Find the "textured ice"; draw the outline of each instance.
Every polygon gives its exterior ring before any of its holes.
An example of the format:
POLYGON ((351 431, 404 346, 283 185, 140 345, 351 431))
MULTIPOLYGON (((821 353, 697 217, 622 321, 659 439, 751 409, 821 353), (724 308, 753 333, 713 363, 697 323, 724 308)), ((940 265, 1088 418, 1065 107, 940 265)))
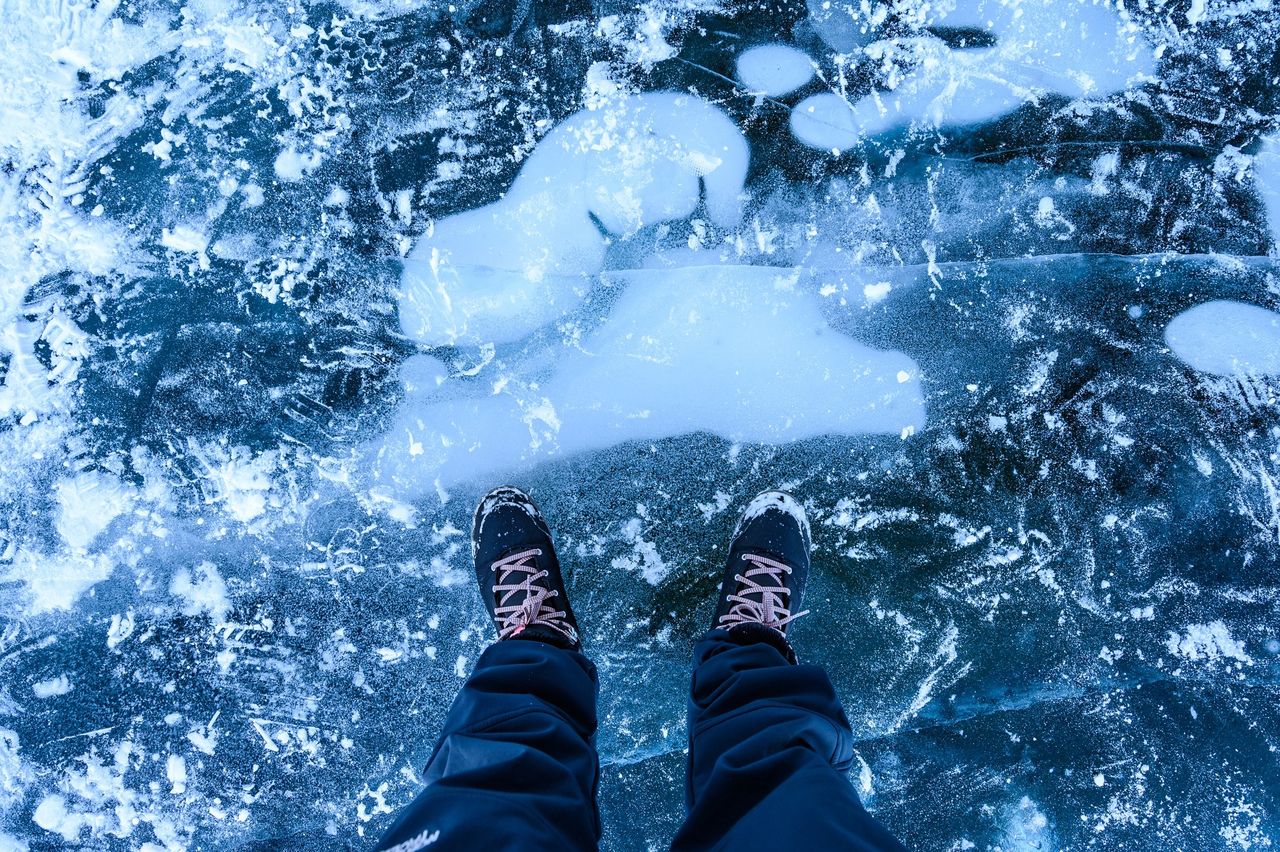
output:
POLYGON ((1265 140, 1257 157, 1256 176, 1259 191, 1266 208, 1277 250, 1280 251, 1280 135, 1265 140))
POLYGON ((844 98, 832 92, 822 92, 803 99, 792 111, 790 121, 791 130, 797 139, 813 148, 830 149, 838 153, 840 149, 852 146, 863 137, 862 126, 844 98))
POLYGON ((806 0, 807 22, 816 31, 827 46, 839 53, 850 53, 873 40, 877 30, 887 20, 889 11, 887 7, 858 4, 836 0, 806 0))
POLYGON ((475 499, 504 479, 529 488, 551 519, 589 651, 600 667, 603 848, 665 848, 681 818, 689 650, 711 615, 720 557, 737 515, 758 490, 783 486, 807 509, 816 548, 806 615, 794 628, 801 659, 826 665, 859 739, 853 782, 877 816, 914 849, 1265 850, 1279 838, 1280 416, 1275 317, 1280 316, 1279 12, 1273 3, 915 2, 422 3, 398 0, 0 3, 0 507, 0 849, 350 848, 367 846, 411 797, 450 700, 491 636, 472 579, 467 532, 475 499))

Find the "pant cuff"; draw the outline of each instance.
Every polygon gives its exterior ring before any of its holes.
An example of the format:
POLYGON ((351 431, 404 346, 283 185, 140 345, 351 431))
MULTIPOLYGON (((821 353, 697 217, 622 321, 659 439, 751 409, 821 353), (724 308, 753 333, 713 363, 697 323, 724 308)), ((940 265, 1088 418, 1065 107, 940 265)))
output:
POLYGON ((798 660, 794 650, 782 632, 778 630, 763 624, 748 622, 734 626, 727 631, 728 638, 735 643, 741 645, 747 645, 761 642, 771 645, 781 652, 791 664, 797 664, 798 660))

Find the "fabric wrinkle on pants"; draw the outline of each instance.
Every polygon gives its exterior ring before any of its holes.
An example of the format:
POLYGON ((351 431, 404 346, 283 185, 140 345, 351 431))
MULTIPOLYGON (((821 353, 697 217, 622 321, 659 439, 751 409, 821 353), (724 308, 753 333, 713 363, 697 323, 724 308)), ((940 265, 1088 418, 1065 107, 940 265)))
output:
MULTIPOLYGON (((725 630, 712 630, 696 644, 689 710, 690 745, 686 786, 687 819, 671 846, 677 850, 825 849, 898 850, 905 848, 865 811, 846 774, 854 759, 852 733, 830 681, 821 667, 793 664, 777 646, 763 642, 737 643, 725 630)), ((595 668, 584 655, 539 641, 507 640, 487 648, 451 709, 426 772, 427 787, 403 812, 378 848, 409 852, 419 849, 587 850, 597 848, 601 831, 595 797, 600 771, 594 745, 598 684, 595 668)))

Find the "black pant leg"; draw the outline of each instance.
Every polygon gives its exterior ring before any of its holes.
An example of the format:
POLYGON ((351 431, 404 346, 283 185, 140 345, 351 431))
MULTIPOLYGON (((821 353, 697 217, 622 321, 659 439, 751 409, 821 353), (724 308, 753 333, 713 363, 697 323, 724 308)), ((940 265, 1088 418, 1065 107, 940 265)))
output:
POLYGON ((595 850, 601 832, 595 800, 599 769, 594 743, 598 683, 594 666, 584 655, 538 641, 510 640, 495 643, 485 651, 451 708, 439 741, 426 768, 426 788, 402 813, 381 841, 378 849, 412 852, 421 848, 436 850, 595 850))
POLYGON ((765 642, 736 643, 725 630, 713 630, 696 645, 689 713, 689 751, 686 796, 689 817, 672 845, 675 850, 861 850, 901 850, 905 849, 863 807, 846 774, 854 759, 851 729, 825 671, 820 666, 792 664, 780 648, 765 642))

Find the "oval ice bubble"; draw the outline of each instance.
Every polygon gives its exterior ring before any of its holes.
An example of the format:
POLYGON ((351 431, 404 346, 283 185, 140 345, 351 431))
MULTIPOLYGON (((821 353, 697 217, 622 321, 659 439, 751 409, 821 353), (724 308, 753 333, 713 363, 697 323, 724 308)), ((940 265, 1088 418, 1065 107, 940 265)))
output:
POLYGON ((814 68, 811 60, 805 53, 782 44, 767 44, 750 48, 739 56, 737 63, 737 77, 751 92, 771 96, 781 96, 793 91, 808 83, 814 77, 814 68))
POLYGON ((425 395, 433 393, 446 381, 449 375, 448 367, 439 359, 429 355, 420 354, 409 357, 401 364, 398 375, 406 395, 425 395))
POLYGON ((1173 319, 1166 328, 1164 339, 1175 355, 1194 369, 1219 375, 1280 375, 1280 314, 1257 306, 1231 301, 1211 301, 1186 310, 1173 319))
POLYGON ((806 98, 793 108, 790 119, 791 131, 804 145, 821 150, 846 149, 857 143, 861 134, 849 104, 839 96, 831 93, 822 93, 806 98))

